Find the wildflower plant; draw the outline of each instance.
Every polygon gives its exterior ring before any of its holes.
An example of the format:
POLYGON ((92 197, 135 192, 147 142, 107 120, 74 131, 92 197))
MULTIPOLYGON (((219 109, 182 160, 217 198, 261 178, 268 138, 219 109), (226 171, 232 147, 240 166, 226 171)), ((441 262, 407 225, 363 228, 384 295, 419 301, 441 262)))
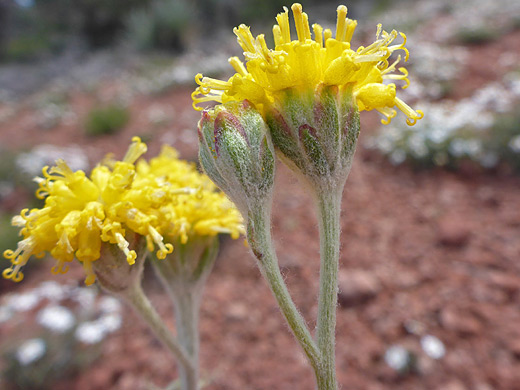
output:
POLYGON ((360 129, 358 112, 376 109, 383 115, 382 124, 388 124, 396 115, 398 110, 404 113, 408 125, 413 125, 424 116, 421 111, 413 109, 396 95, 396 81, 405 88, 409 85, 407 68, 397 66, 402 60, 407 61, 409 54, 405 46, 407 36, 396 31, 386 32, 378 24, 375 42, 366 47, 352 48, 351 40, 358 21, 348 19, 346 6, 338 6, 336 32, 312 24, 312 35, 307 15, 299 3, 291 6, 297 34, 296 40, 291 38, 288 9, 277 15, 273 30, 275 49, 269 49, 263 34, 254 37, 246 25, 233 29, 244 52, 245 64, 235 56, 228 60, 236 72, 227 82, 197 75, 194 80, 199 85, 192 95, 194 108, 199 109, 208 102, 218 102, 217 106, 203 111, 199 126, 199 159, 206 173, 237 205, 246 220, 248 243, 293 333, 306 354, 315 372, 318 389, 337 390, 335 367, 335 318, 339 248, 341 196, 352 162, 360 129), (279 269, 270 231, 271 198, 275 168, 272 154, 273 150, 301 179, 314 198, 319 218, 321 263, 316 334, 312 336, 291 298, 279 269))
POLYGON ((128 301, 178 359, 182 390, 198 390, 198 313, 204 282, 212 267, 218 252, 218 234, 228 234, 237 239, 243 230, 240 213, 206 176, 200 174, 195 165, 180 160, 175 149, 165 146, 159 156, 147 161, 138 159, 147 151, 147 146, 138 137, 134 137, 125 157, 120 161, 107 158, 87 175, 82 171, 72 171, 65 161, 58 161, 54 168, 43 167, 43 178, 37 178, 39 188, 35 194, 44 201, 43 207, 30 210, 25 209, 13 219, 13 225, 19 227, 22 238, 15 250, 6 250, 3 256, 11 261, 11 266, 3 271, 3 277, 18 282, 23 279, 23 269, 31 256, 41 257, 47 252, 58 261, 52 269, 52 273, 67 273, 70 263, 76 259, 81 263, 86 275, 85 284, 90 285, 97 280, 104 289, 128 301), (149 254, 156 258, 151 260, 170 294, 176 309, 178 338, 174 337, 142 291, 141 280, 146 258, 149 254))

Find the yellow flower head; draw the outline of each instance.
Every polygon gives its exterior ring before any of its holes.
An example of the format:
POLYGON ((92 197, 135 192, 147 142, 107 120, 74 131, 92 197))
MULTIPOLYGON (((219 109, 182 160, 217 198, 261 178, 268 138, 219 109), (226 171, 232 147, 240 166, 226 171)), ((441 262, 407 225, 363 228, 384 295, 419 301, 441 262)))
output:
POLYGON ((215 236, 220 233, 225 233, 236 239, 243 232, 242 219, 239 212, 224 194, 220 192, 207 176, 199 173, 195 165, 179 159, 176 151, 172 147, 164 146, 159 156, 147 162, 143 160, 137 164, 137 172, 136 183, 151 194, 150 199, 152 203, 157 202, 156 210, 158 218, 158 230, 162 232, 168 240, 177 241, 185 245, 193 236, 215 236))
POLYGON ((314 89, 319 86, 336 86, 344 90, 351 90, 360 111, 376 109, 385 116, 384 124, 388 124, 396 114, 394 107, 402 111, 407 117, 407 124, 412 125, 424 115, 420 110, 414 110, 396 96, 396 84, 384 80, 401 80, 405 83, 402 88, 408 87, 407 70, 403 67, 396 68, 401 59, 401 54, 390 64, 389 57, 396 51, 402 51, 407 62, 409 54, 405 46, 407 36, 394 30, 389 33, 385 31, 378 25, 375 42, 368 46, 352 50, 350 42, 358 21, 347 18, 347 7, 339 6, 337 10, 337 24, 334 38, 331 30, 322 28, 319 24, 312 24, 312 38, 307 15, 300 4, 296 3, 291 6, 297 33, 297 40, 291 40, 288 8, 276 17, 277 23, 273 28, 275 46, 274 50, 268 48, 263 33, 254 38, 248 26, 242 25, 234 29, 238 42, 244 51, 245 65, 235 56, 228 60, 236 72, 227 82, 197 75, 196 80, 199 86, 192 95, 194 108, 201 109, 197 104, 212 101, 223 103, 248 99, 261 110, 264 106, 275 103, 280 97, 283 90, 290 88, 303 90, 314 89), (403 40, 401 44, 391 44, 399 37, 403 40))
MULTIPOLYGON (((185 197, 189 196, 188 188, 198 189, 203 180, 193 167, 191 175, 175 176, 179 171, 166 174, 152 173, 145 163, 135 164, 139 157, 146 152, 147 146, 136 136, 123 161, 108 161, 94 168, 89 178, 83 171, 73 172, 64 161, 58 161, 55 167, 43 169, 44 178, 38 178, 39 186, 37 196, 46 200, 42 209, 24 209, 19 216, 13 217, 13 225, 21 228, 20 233, 23 237, 16 250, 5 250, 4 257, 12 261, 11 267, 3 271, 3 277, 20 282, 23 278, 22 268, 32 255, 41 256, 47 251, 58 261, 51 271, 64 274, 68 269, 67 264, 75 258, 82 263, 87 276, 85 282, 88 286, 94 282, 96 278, 91 264, 100 258, 103 243, 115 244, 122 251, 130 265, 136 261, 137 253, 129 247, 136 237, 145 237, 151 252, 157 247, 157 258, 163 258, 173 251, 173 246, 163 241, 163 235, 173 226, 182 226, 183 221, 190 216, 189 211, 180 212, 178 206, 174 215, 162 216, 183 202, 181 194, 185 197)), ((181 164, 174 152, 162 154, 157 160, 171 160, 170 164, 181 164)), ((231 229, 234 234, 240 224, 239 218, 231 229)), ((226 202, 225 195, 214 194, 221 197, 221 203, 226 202)), ((222 224, 215 223, 211 227, 220 229, 222 224)), ((226 204, 226 209, 232 214, 234 209, 226 204)), ((193 190, 192 198, 197 198, 198 191, 193 190)), ((205 213, 203 208, 196 213, 205 213)), ((211 208, 208 213, 215 213, 211 208)))

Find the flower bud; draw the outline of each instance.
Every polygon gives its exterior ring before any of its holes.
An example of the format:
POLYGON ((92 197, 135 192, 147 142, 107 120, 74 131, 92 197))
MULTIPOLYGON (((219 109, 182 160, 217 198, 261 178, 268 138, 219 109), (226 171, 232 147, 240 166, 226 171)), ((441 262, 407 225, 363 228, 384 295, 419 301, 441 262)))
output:
POLYGON ((343 184, 349 173, 360 129, 358 108, 351 91, 346 88, 321 84, 314 90, 302 91, 292 87, 284 90, 277 101, 265 107, 265 118, 270 130, 273 143, 280 157, 292 170, 301 175, 313 185, 318 185, 326 181, 338 182, 343 184))
POLYGON ((274 181, 275 162, 274 151, 265 123, 261 115, 246 99, 242 102, 232 102, 217 106, 214 110, 204 111, 198 127, 199 141, 199 159, 205 172, 230 198, 237 206, 243 215, 247 215, 250 204, 260 201, 270 200, 274 181))

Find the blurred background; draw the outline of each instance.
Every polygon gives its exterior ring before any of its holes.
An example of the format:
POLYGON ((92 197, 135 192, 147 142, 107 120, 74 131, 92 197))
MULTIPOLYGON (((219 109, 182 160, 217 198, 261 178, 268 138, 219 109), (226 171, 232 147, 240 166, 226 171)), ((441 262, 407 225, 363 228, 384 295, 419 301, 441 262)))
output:
MULTIPOLYGON (((408 127, 399 116, 383 127, 377 113, 363 113, 361 138, 343 202, 337 357, 339 381, 345 389, 520 390, 520 83, 520 2, 513 0, 370 0, 348 1, 349 17, 359 20, 352 47, 372 43, 378 23, 408 34, 410 86, 397 94, 426 115, 415 127, 408 127)), ((75 0, 0 0, 0 252, 17 247, 17 230, 10 225, 11 218, 23 208, 39 207, 32 178, 40 174, 43 166, 63 157, 73 169, 89 170, 109 152, 121 158, 135 134, 149 144, 147 159, 157 154, 162 144, 174 145, 185 159, 196 161, 198 113, 190 107, 195 73, 226 79, 232 74, 226 58, 242 54, 231 29, 242 22, 251 25, 253 34, 265 33, 269 43, 274 16, 290 3, 277 0, 75 0)), ((82 270, 77 267, 61 278, 50 274, 52 259, 33 259, 26 268, 23 284, 0 280, 0 389, 153 390, 165 388, 176 376, 174 362, 132 312, 94 287, 84 288, 82 270)), ((201 315, 201 365, 210 389, 313 389, 313 377, 242 241, 225 241, 214 273, 210 276, 201 315)), ((279 165, 273 222, 281 266, 298 307, 314 328, 319 249, 315 216, 310 200, 287 169, 279 165)), ((312 22, 334 29, 337 1, 301 1, 312 22)), ((172 312, 151 273, 146 275, 145 288, 173 328, 172 312)), ((9 263, 1 257, 1 269, 9 263)))

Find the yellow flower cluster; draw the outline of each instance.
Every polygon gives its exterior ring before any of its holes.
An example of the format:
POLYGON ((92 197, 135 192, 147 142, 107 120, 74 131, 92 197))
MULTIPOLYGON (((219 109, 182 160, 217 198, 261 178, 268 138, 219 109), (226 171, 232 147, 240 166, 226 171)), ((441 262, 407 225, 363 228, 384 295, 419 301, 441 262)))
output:
POLYGON ((173 149, 165 147, 160 155, 149 162, 142 161, 136 162, 147 149, 145 144, 136 136, 122 161, 106 161, 94 168, 89 178, 81 171, 73 172, 64 161, 58 161, 55 167, 42 169, 44 178, 38 178, 39 186, 36 196, 46 200, 42 209, 24 210, 13 218, 13 225, 21 228, 20 233, 23 237, 15 250, 6 250, 3 256, 11 261, 11 267, 3 271, 3 277, 20 282, 23 278, 22 268, 32 255, 41 256, 48 251, 57 261, 52 273, 65 273, 68 269, 67 264, 75 258, 81 262, 87 276, 85 282, 88 286, 96 280, 91 263, 101 258, 103 243, 114 244, 124 253, 129 264, 133 264, 138 256, 130 247, 128 238, 139 236, 146 237, 148 250, 152 252, 157 247, 156 255, 160 260, 173 251, 173 245, 164 242, 163 236, 170 238, 179 237, 184 244, 191 235, 215 235, 219 233, 229 233, 236 238, 243 229, 240 215, 228 199, 216 189, 207 177, 199 173, 194 165, 178 159, 178 155, 173 149))
POLYGON ((255 39, 246 25, 233 29, 243 50, 246 62, 246 66, 235 56, 228 60, 236 72, 227 82, 197 75, 196 80, 199 86, 192 95, 195 109, 201 109, 197 104, 210 101, 222 103, 247 99, 253 103, 261 110, 263 106, 275 103, 281 91, 288 88, 294 88, 303 90, 314 89, 319 85, 333 85, 351 91, 357 102, 360 111, 376 109, 387 118, 381 122, 387 125, 396 114, 395 106, 406 115, 408 124, 412 125, 423 116, 423 112, 414 110, 396 96, 396 85, 385 80, 404 80, 403 88, 408 87, 407 70, 403 67, 396 68, 402 57, 399 55, 391 65, 388 58, 396 51, 402 50, 407 61, 409 54, 405 46, 407 36, 394 30, 389 33, 385 31, 378 25, 375 43, 353 50, 350 42, 358 21, 347 18, 347 7, 339 6, 337 10, 337 23, 334 39, 330 29, 324 29, 318 24, 312 24, 314 39, 312 39, 307 14, 302 11, 302 5, 295 3, 292 8, 298 40, 291 40, 288 9, 284 7, 285 12, 278 14, 273 30, 275 50, 268 49, 264 35, 260 34, 255 39), (391 44, 400 36, 403 41, 399 44, 391 44))
POLYGON ((162 203, 157 204, 159 212, 158 230, 162 232, 167 238, 178 239, 183 245, 193 236, 214 236, 220 233, 230 234, 236 240, 243 231, 242 218, 239 212, 223 193, 222 194, 208 177, 199 173, 195 165, 179 159, 176 150, 165 145, 159 157, 151 159, 149 163, 143 160, 139 161, 136 168, 137 176, 135 185, 146 189, 150 194, 150 198, 162 203))

